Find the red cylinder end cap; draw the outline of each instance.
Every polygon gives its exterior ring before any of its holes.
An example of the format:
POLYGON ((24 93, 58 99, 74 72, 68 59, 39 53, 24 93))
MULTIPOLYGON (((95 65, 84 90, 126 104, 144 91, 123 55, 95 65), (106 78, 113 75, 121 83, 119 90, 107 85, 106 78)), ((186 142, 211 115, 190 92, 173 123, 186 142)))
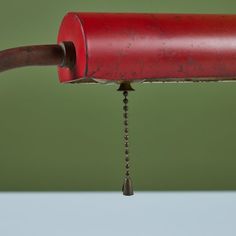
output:
POLYGON ((86 73, 86 66, 87 62, 86 53, 86 42, 82 24, 77 14, 75 13, 68 13, 64 18, 61 24, 58 36, 58 41, 57 39, 58 44, 67 45, 68 43, 69 42, 73 44, 75 52, 74 65, 73 67, 58 67, 58 71, 59 77, 60 82, 65 83, 70 82, 74 82, 81 79, 85 77, 86 73), (79 56, 79 61, 78 58, 78 54, 79 56))

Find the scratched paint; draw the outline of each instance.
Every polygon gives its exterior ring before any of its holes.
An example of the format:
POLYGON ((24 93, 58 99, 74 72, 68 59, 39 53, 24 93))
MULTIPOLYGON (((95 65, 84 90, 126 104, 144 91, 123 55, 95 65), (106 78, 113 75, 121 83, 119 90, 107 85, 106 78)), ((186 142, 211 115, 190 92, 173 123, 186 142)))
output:
POLYGON ((144 80, 149 82, 156 81, 200 81, 223 80, 232 80, 236 75, 236 15, 212 15, 168 14, 91 13, 70 13, 65 16, 61 26, 57 42, 72 41, 76 47, 77 61, 75 68, 71 70, 63 68, 59 68, 59 76, 61 82, 69 82, 76 81, 91 82, 93 77, 96 81, 107 81, 111 82, 128 81, 140 81, 144 80))

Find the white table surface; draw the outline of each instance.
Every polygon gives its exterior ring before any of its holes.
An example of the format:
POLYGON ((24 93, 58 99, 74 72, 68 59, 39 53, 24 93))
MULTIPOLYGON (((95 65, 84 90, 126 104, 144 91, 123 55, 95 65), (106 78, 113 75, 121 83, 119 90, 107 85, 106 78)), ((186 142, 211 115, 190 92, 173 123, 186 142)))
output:
POLYGON ((236 192, 137 192, 134 197, 125 197, 118 193, 105 192, 101 193, 94 192, 86 193, 0 193, 0 236, 85 236, 89 235, 114 236, 173 236, 236 236, 236 192))

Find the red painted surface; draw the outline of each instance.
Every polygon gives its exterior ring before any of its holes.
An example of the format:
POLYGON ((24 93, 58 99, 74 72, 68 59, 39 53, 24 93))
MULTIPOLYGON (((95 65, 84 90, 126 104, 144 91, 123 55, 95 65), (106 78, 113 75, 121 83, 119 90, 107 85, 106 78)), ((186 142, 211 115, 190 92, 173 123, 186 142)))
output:
POLYGON ((94 78, 114 81, 119 80, 138 80, 147 79, 152 80, 167 78, 170 80, 185 80, 193 77, 197 78, 212 77, 231 77, 236 76, 236 15, 200 15, 178 14, 138 14, 116 13, 70 13, 65 16, 61 26, 58 38, 59 43, 63 41, 72 41, 76 47, 77 61, 75 68, 72 70, 64 68, 59 68, 59 76, 61 82, 70 82, 82 78, 87 79, 92 77, 94 78))

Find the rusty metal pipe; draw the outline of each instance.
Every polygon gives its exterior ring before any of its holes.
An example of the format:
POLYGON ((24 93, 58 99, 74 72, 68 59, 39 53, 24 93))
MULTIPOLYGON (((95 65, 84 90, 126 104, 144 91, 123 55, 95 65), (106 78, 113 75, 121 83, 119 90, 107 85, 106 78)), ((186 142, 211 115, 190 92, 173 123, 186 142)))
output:
POLYGON ((9 49, 0 52, 0 73, 11 69, 22 67, 31 66, 42 66, 57 65, 60 67, 73 67, 75 60, 75 56, 74 47, 72 43, 68 42, 65 42, 60 45, 42 45, 28 46, 9 49))
POLYGON ((40 46, 31 46, 21 47, 10 49, 5 50, 0 52, 0 72, 3 72, 11 69, 28 66, 34 66, 59 65, 63 62, 64 54, 62 47, 58 45, 44 45, 40 46))

